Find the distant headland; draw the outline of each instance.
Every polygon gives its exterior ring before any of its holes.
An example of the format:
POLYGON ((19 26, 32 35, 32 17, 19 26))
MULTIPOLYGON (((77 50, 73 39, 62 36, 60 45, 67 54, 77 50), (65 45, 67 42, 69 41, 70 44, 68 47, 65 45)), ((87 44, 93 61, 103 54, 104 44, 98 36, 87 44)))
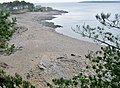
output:
POLYGON ((84 1, 82 2, 78 2, 81 3, 120 3, 120 1, 84 1))

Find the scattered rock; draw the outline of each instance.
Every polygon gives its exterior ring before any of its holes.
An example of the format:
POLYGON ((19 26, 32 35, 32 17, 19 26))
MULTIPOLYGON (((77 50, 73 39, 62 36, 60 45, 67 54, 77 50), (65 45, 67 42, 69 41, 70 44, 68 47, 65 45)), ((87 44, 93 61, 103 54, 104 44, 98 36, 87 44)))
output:
POLYGON ((71 54, 71 56, 77 56, 75 54, 71 54))
POLYGON ((14 31, 16 34, 20 34, 28 30, 29 29, 24 26, 16 25, 14 27, 14 31))
POLYGON ((41 21, 42 25, 49 27, 55 28, 59 28, 62 27, 60 28, 64 27, 60 25, 55 25, 53 22, 41 21))
POLYGON ((14 49, 14 53, 15 52, 19 50, 20 51, 24 48, 21 46, 17 47, 14 49))
POLYGON ((9 65, 3 62, 0 62, 0 67, 5 68, 9 68, 9 65))
POLYGON ((63 57, 58 57, 57 60, 65 58, 63 57))
POLYGON ((63 26, 59 25, 55 25, 57 29, 58 28, 63 28, 63 26))
POLYGON ((46 68, 43 64, 39 64, 36 66, 38 66, 40 70, 45 70, 46 68))
POLYGON ((26 78, 29 79, 30 79, 30 75, 31 74, 27 73, 26 78))
POLYGON ((87 71, 85 71, 87 64, 86 65, 85 60, 84 60, 79 56, 74 54, 70 54, 68 57, 65 53, 65 55, 55 58, 51 58, 53 59, 51 61, 50 58, 46 56, 42 57, 41 59, 42 59, 39 64, 35 67, 33 71, 32 70, 33 77, 39 80, 45 85, 47 86, 47 83, 51 83, 52 79, 61 77, 69 79, 68 78, 74 77, 73 76, 82 72, 85 73, 90 74, 92 73, 92 69, 91 72, 87 71), (71 56, 75 56, 76 57, 71 57, 71 56))

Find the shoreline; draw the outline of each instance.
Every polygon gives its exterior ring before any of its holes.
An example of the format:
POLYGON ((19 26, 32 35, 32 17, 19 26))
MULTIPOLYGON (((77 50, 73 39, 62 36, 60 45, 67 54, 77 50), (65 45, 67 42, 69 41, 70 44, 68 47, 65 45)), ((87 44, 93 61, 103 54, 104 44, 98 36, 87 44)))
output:
POLYGON ((100 46, 95 44, 83 41, 78 40, 58 33, 55 31, 55 28, 49 27, 42 24, 42 20, 46 20, 48 18, 53 18, 53 15, 56 14, 61 14, 61 13, 55 11, 51 12, 29 12, 22 14, 13 15, 12 17, 16 17, 17 18, 17 22, 19 26, 23 27, 23 29, 21 28, 13 37, 10 41, 10 43, 14 43, 16 47, 22 47, 22 49, 17 51, 13 54, 9 56, 0 56, 1 62, 8 64, 8 68, 5 68, 5 69, 8 75, 9 74, 13 75, 16 73, 20 74, 24 79, 29 80, 39 88, 45 88, 47 87, 47 83, 52 81, 53 78, 62 77, 69 78, 78 73, 81 72, 85 73, 86 75, 89 74, 94 74, 93 70, 88 71, 86 70, 85 69, 87 64, 88 66, 91 62, 89 60, 85 59, 84 55, 87 54, 88 50, 90 50, 95 51, 100 49, 100 46))
MULTIPOLYGON (((55 25, 54 22, 49 22, 46 20, 52 20, 57 17, 54 17, 54 15, 62 15, 64 13, 70 13, 68 11, 60 10, 53 9, 52 11, 49 11, 46 13, 50 12, 49 15, 51 15, 47 17, 36 21, 40 22, 42 25, 49 27, 55 28, 64 27, 60 25, 55 25)), ((44 11, 43 13, 45 13, 44 11)), ((39 18, 38 17, 38 19, 39 19, 39 18)))

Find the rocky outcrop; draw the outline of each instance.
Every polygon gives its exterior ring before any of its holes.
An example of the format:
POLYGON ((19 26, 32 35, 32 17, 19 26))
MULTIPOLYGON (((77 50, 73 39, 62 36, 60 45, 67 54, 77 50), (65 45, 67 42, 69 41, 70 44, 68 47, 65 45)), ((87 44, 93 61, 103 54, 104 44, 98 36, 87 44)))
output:
POLYGON ((75 75, 77 75, 82 72, 83 73, 87 75, 92 74, 94 74, 94 72, 91 68, 91 71, 89 71, 85 69, 89 62, 89 61, 86 60, 81 58, 81 56, 73 54, 69 55, 66 55, 65 53, 65 55, 55 58, 50 59, 49 57, 45 56, 42 57, 40 62, 36 65, 36 67, 31 70, 29 74, 30 74, 29 77, 29 78, 33 79, 32 78, 37 80, 38 82, 39 80, 39 84, 42 84, 42 87, 47 87, 47 83, 52 83, 52 79, 58 78, 62 77, 68 79, 68 78, 72 78, 75 75))

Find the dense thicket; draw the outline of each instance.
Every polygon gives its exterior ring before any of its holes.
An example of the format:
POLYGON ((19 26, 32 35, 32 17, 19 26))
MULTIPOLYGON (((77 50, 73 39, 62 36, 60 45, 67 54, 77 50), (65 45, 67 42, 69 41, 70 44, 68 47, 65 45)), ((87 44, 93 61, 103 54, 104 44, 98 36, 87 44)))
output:
POLYGON ((23 1, 19 1, 18 0, 11 2, 2 3, 0 6, 2 9, 6 9, 10 11, 19 10, 26 9, 30 10, 34 8, 34 4, 32 3, 27 2, 23 1))
POLYGON ((0 6, 0 8, 7 10, 12 13, 21 13, 29 11, 36 12, 40 11, 41 12, 50 11, 54 10, 50 7, 44 7, 40 5, 35 6, 33 3, 31 3, 23 1, 15 0, 17 1, 9 2, 1 3, 0 6))

